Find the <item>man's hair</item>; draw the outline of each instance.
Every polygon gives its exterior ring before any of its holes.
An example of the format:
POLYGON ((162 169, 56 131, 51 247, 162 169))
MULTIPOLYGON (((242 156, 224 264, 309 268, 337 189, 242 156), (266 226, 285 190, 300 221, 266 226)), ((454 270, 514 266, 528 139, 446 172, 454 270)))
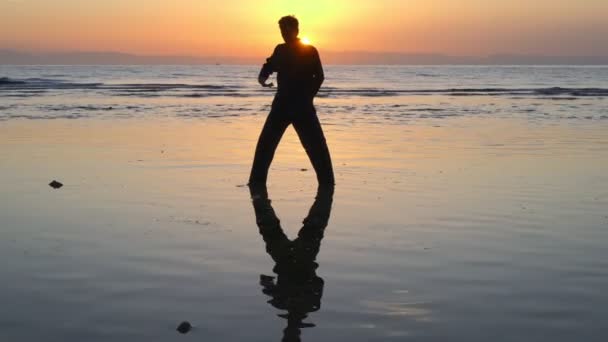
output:
POLYGON ((285 16, 280 19, 279 21, 279 25, 281 28, 298 29, 299 29, 299 23, 297 18, 293 15, 288 15, 290 16, 285 16))

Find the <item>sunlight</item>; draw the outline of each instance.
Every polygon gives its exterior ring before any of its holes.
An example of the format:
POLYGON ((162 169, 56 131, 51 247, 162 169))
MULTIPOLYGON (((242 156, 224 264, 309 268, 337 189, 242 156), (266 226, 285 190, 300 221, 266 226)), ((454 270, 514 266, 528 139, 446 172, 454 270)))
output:
POLYGON ((302 43, 306 45, 310 45, 311 43, 310 39, 307 37, 302 37, 301 40, 302 43))
POLYGON ((300 22, 300 31, 303 36, 305 33, 310 42, 321 48, 325 46, 337 44, 342 44, 344 37, 338 38, 336 35, 340 28, 350 26, 351 21, 364 16, 357 14, 365 11, 351 5, 351 1, 345 0, 334 0, 330 1, 322 0, 260 0, 256 2, 252 2, 252 7, 251 12, 255 13, 258 21, 257 32, 259 32, 260 28, 267 30, 264 39, 268 41, 267 45, 272 45, 280 36, 276 29, 276 26, 262 26, 266 23, 276 23, 279 18, 286 15, 295 15, 300 22))

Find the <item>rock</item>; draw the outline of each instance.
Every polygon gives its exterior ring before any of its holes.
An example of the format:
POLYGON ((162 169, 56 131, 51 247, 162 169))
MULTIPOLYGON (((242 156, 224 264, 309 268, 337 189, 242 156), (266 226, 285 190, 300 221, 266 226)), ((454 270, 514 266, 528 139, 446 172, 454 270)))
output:
POLYGON ((179 333, 184 334, 188 333, 192 328, 192 326, 189 322, 185 321, 181 323, 180 323, 176 329, 179 333))
POLYGON ((50 184, 49 182, 49 186, 55 189, 59 189, 59 188, 63 187, 63 184, 55 180, 53 180, 50 184))
POLYGON ((304 172, 309 170, 305 168, 304 168, 300 169, 300 171, 304 172))

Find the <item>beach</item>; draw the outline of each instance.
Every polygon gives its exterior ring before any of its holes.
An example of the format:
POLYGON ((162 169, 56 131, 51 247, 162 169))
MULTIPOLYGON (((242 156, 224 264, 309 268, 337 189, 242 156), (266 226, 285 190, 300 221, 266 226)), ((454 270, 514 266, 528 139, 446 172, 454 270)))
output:
MULTIPOLYGON (((307 312, 299 337, 304 341, 488 341, 605 341, 604 321, 608 313, 608 212, 608 99, 607 68, 449 68, 328 67, 328 85, 315 102, 333 159, 336 182, 331 211, 316 259, 316 274, 323 282, 319 310, 307 312)), ((195 326, 186 338, 215 341, 280 341, 289 323, 264 291, 263 280, 275 277, 273 261, 261 236, 247 183, 256 142, 272 98, 272 91, 254 88, 253 66, 236 68, 239 79, 226 74, 229 66, 209 67, 203 71, 190 67, 157 69, 142 67, 125 76, 125 67, 98 69, 99 75, 83 67, 1 67, 4 85, 0 85, 0 176, 4 187, 0 195, 0 301, 5 309, 0 315, 1 341, 175 341, 185 339, 174 329, 184 320, 195 326), (57 190, 48 185, 53 179, 64 185, 57 190), (160 76, 178 74, 168 81, 160 76)), ((269 176, 268 197, 287 237, 295 238, 316 197, 316 176, 293 129, 289 128, 277 151, 269 176)))

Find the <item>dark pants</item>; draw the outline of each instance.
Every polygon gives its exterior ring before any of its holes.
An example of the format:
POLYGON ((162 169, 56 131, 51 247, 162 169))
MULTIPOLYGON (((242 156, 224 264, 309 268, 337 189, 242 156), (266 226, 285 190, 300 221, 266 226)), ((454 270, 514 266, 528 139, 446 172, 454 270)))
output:
POLYGON ((282 105, 275 100, 259 138, 249 181, 251 183, 266 183, 268 172, 277 147, 285 131, 291 123, 294 127, 315 171, 319 184, 335 184, 331 159, 324 135, 314 107, 312 103, 298 106, 293 106, 282 105))

